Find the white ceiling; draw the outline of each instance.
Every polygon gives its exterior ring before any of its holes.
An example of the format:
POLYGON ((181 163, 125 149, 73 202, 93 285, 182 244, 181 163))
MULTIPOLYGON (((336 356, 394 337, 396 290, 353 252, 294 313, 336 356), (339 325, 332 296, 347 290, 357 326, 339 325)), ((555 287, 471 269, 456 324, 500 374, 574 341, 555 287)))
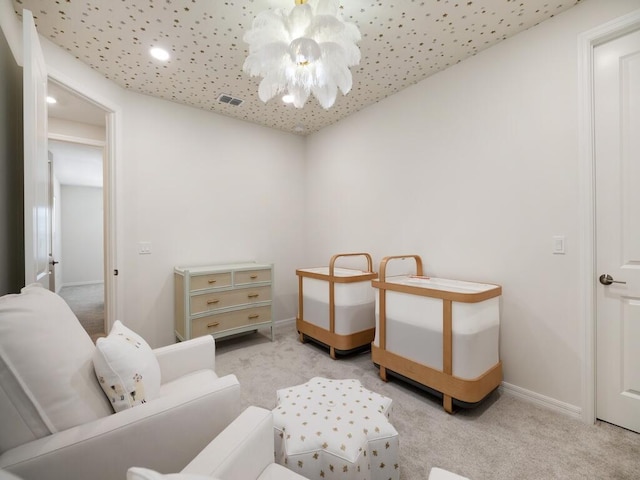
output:
POLYGON ((26 8, 33 12, 39 33, 59 45, 80 60, 123 87, 139 92, 302 135, 312 133, 469 57, 505 39, 552 17, 577 4, 581 0, 343 0, 341 7, 343 18, 358 25, 362 35, 359 45, 362 55, 360 65, 351 68, 354 82, 352 90, 346 97, 339 94, 334 106, 326 111, 311 97, 303 109, 298 109, 275 98, 265 104, 256 97, 259 78, 252 78, 242 72, 242 65, 249 51, 242 39, 257 13, 269 8, 294 6, 294 0, 117 0, 14 0, 16 13, 26 8), (165 65, 148 56, 149 48, 156 45, 167 48, 173 57, 165 65), (245 100, 241 106, 236 107, 216 101, 222 93, 245 100))
POLYGON ((105 127, 106 123, 106 112, 85 99, 84 99, 53 82, 49 81, 47 87, 47 95, 56 99, 57 103, 48 105, 48 116, 70 121, 78 122, 101 127, 105 127))

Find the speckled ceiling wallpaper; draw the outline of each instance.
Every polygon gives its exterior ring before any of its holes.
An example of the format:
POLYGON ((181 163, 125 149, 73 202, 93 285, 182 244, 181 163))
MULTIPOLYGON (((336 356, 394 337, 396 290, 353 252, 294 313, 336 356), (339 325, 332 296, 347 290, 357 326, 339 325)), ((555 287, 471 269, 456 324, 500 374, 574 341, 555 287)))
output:
POLYGON ((362 55, 360 65, 351 68, 354 85, 349 95, 339 94, 334 106, 325 111, 312 96, 302 110, 275 98, 265 104, 256 96, 260 78, 252 78, 242 72, 242 66, 249 50, 241 38, 258 13, 268 8, 287 8, 294 5, 294 0, 252 0, 240 1, 202 0, 13 0, 18 15, 25 8, 33 11, 38 32, 121 86, 139 92, 302 135, 312 133, 505 39, 537 24, 577 4, 580 0, 400 0, 393 1, 344 0, 341 7, 343 18, 356 24, 363 35, 359 45, 362 55), (166 47, 173 57, 164 65, 148 56, 148 48, 155 45, 166 47), (240 107, 217 101, 221 93, 244 100, 240 107))

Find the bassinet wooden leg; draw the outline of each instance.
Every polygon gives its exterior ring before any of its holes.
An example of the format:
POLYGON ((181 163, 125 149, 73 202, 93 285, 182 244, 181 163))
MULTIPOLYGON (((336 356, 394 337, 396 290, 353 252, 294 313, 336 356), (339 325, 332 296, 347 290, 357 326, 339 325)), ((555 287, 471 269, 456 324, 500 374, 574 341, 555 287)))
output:
POLYGON ((452 403, 452 397, 448 395, 443 395, 443 406, 446 412, 451 414, 453 412, 452 403))
POLYGON ((381 379, 386 382, 388 381, 387 378, 386 368, 382 366, 380 366, 379 369, 379 374, 381 379))
POLYGON ((304 344, 305 343, 306 343, 305 337, 303 332, 299 332, 299 341, 304 344))
POLYGON ((336 358, 335 348, 332 345, 330 348, 330 357, 335 360, 336 358))

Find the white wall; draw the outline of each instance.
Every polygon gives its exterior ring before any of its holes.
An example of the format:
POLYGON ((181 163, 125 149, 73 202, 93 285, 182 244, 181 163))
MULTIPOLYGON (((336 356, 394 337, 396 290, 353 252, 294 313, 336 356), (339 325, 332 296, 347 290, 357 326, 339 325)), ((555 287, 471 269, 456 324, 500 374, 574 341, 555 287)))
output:
MULTIPOLYGON (((173 281, 172 270, 175 265, 213 263, 242 260, 254 260, 275 263, 274 314, 276 320, 294 318, 296 309, 297 287, 295 271, 304 260, 304 138, 124 90, 49 41, 40 37, 49 73, 59 82, 71 87, 116 113, 116 163, 114 167, 116 191, 118 317, 155 347, 173 343, 173 281), (137 255, 138 241, 152 241, 152 255, 137 255)), ((3 9, 11 1, 0 0, 3 9)))
POLYGON ((123 282, 125 320, 154 345, 173 343, 173 268, 177 265, 211 264, 248 260, 275 264, 274 315, 276 320, 295 317, 297 294, 296 270, 304 259, 304 138, 147 96, 132 93, 127 95, 123 129, 136 134, 125 135, 123 171, 124 239, 119 263, 123 282), (142 241, 152 243, 151 255, 137 255, 137 244, 142 241))
POLYGON ((579 315, 578 200, 578 110, 577 35, 640 6, 637 1, 592 1, 582 4, 387 99, 309 138, 307 180, 308 224, 307 235, 308 259, 318 264, 337 251, 370 251, 378 262, 385 255, 421 254, 428 275, 489 282, 503 285, 500 348, 506 382, 576 407, 581 405, 581 367, 583 348, 579 315), (552 255, 552 236, 566 235, 566 255, 552 255))
POLYGON ((75 285, 95 283, 101 283, 104 279, 103 256, 103 189, 95 187, 62 185, 60 189, 61 258, 63 285, 75 285))

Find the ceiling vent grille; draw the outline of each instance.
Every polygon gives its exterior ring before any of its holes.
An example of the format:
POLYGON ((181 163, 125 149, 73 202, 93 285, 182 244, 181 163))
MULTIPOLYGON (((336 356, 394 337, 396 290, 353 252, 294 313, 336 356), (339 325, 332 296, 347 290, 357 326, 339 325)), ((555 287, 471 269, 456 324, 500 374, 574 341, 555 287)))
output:
POLYGON ((217 100, 222 103, 225 103, 234 106, 239 106, 244 102, 242 99, 236 98, 230 95, 225 94, 221 94, 218 98, 217 100))

